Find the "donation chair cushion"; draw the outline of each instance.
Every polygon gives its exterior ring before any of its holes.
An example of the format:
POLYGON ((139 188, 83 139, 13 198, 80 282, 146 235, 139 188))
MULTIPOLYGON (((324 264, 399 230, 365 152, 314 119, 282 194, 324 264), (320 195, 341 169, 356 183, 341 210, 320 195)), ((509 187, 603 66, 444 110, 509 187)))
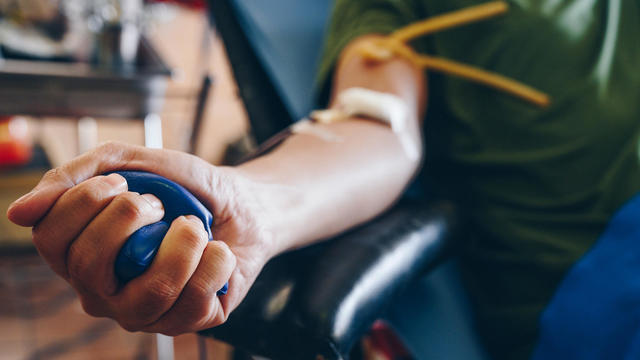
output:
POLYGON ((453 209, 448 204, 428 205, 406 201, 373 221, 355 230, 317 245, 281 255, 267 264, 243 302, 231 315, 226 324, 202 332, 202 334, 215 337, 256 355, 267 356, 277 359, 315 359, 319 354, 327 359, 340 359, 346 355, 354 344, 382 314, 406 286, 440 261, 447 249, 454 219, 453 209))

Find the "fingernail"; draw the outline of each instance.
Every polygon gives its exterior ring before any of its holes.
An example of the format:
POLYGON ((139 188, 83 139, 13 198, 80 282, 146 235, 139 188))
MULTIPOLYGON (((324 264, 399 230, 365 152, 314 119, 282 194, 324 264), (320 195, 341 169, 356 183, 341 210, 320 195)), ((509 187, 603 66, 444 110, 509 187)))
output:
POLYGON ((155 196, 151 194, 144 194, 141 196, 155 208, 159 209, 163 209, 163 205, 161 201, 155 196))
POLYGON ((126 190, 127 188, 127 182, 125 178, 118 174, 114 173, 112 173, 105 177, 105 181, 112 186, 117 189, 122 189, 126 190))

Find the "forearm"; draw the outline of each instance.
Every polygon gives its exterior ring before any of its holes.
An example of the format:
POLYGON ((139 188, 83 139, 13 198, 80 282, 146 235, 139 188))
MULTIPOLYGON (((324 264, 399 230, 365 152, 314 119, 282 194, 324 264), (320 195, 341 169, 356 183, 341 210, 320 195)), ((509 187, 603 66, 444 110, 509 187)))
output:
MULTIPOLYGON (((220 325, 243 299, 264 265, 273 255, 335 234, 373 217, 390 205, 401 193, 419 166, 419 159, 408 155, 396 134, 387 126, 371 120, 353 118, 343 122, 322 126, 342 140, 335 142, 301 134, 294 135, 270 153, 236 168, 215 167, 194 156, 179 152, 112 143, 105 144, 46 174, 36 188, 12 204, 8 210, 8 218, 18 225, 33 227, 34 243, 45 260, 76 289, 85 310, 91 315, 113 318, 129 331, 149 331, 175 335, 220 325), (99 176, 116 170, 136 170, 153 172, 181 184, 213 211, 214 222, 212 242, 198 218, 180 217, 173 221, 149 269, 124 285, 114 276, 114 263, 122 246, 136 229, 160 220, 172 204, 163 204, 152 195, 130 192, 125 178, 119 175, 99 176), (215 295, 226 282, 230 292, 220 297, 215 295)), ((420 72, 399 59, 377 66, 366 66, 359 58, 346 56, 350 60, 341 62, 336 77, 334 93, 355 86, 396 94, 409 105, 408 128, 419 149, 419 122, 423 80, 420 72)))
MULTIPOLYGON (((360 118, 353 118, 344 122, 328 125, 316 125, 336 135, 341 141, 329 141, 312 135, 295 134, 269 154, 242 165, 236 169, 252 181, 260 207, 270 219, 269 230, 273 238, 276 252, 305 245, 316 240, 329 237, 374 217, 392 204, 400 195, 420 165, 419 159, 413 159, 407 155, 397 135, 387 126, 374 121, 360 118)), ((410 110, 409 128, 416 144, 420 144, 419 120, 423 103, 424 83, 422 72, 403 60, 396 60, 380 65, 365 64, 353 51, 352 46, 344 52, 336 73, 333 91, 334 95, 345 89, 356 86, 397 95, 405 101, 410 110)))

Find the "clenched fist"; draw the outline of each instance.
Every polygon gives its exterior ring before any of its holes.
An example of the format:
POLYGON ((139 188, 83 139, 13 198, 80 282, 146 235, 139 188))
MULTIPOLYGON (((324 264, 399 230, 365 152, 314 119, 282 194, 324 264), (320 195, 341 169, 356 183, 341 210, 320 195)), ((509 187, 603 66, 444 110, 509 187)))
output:
POLYGON ((48 173, 32 191, 12 204, 8 211, 8 218, 17 224, 33 228, 33 241, 39 252, 57 274, 66 279, 78 293, 85 311, 91 315, 116 319, 126 330, 156 332, 172 335, 201 330, 221 324, 244 297, 263 266, 276 252, 264 207, 252 194, 252 182, 235 169, 215 167, 196 157, 180 152, 150 149, 117 143, 108 143, 48 173), (164 215, 162 203, 153 195, 129 192, 125 179, 118 174, 100 175, 115 170, 138 170, 156 173, 182 185, 194 194, 214 215, 213 234, 215 241, 209 242, 201 220, 194 216, 180 217, 173 221, 152 264, 145 273, 125 284, 119 283, 114 272, 114 263, 119 250, 130 235, 141 227, 159 221, 164 215), (217 298, 216 292, 229 280, 229 293, 217 298))

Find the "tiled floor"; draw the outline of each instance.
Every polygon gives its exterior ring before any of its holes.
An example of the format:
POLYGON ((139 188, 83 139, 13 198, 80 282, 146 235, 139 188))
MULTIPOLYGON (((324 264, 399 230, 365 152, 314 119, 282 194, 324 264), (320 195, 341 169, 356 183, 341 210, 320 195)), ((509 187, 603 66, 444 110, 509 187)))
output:
MULTIPOLYGON (((155 335, 136 333, 130 333, 123 330, 113 320, 92 318, 84 313, 73 291, 63 280, 56 276, 36 254, 0 256, 0 359, 93 359, 156 359, 155 335)), ((176 359, 199 359, 197 339, 195 335, 187 335, 176 338, 176 359)), ((206 339, 209 358, 226 359, 228 350, 224 345, 206 339)))

